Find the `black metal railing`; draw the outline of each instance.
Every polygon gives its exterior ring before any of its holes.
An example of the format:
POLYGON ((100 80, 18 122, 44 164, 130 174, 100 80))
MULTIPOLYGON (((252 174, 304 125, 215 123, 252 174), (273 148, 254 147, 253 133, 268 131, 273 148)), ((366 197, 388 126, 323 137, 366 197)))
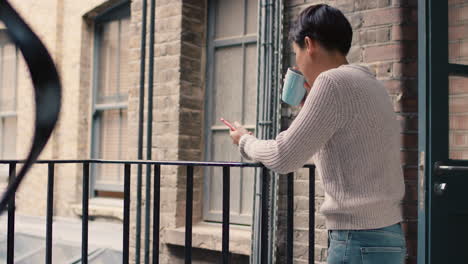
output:
MULTIPOLYGON (((82 208, 82 216, 81 263, 88 263, 88 230, 89 188, 90 164, 123 164, 124 180, 123 263, 129 263, 130 213, 130 177, 132 165, 137 165, 140 176, 142 164, 147 166, 147 182, 151 182, 150 167, 154 166, 153 176, 154 180, 153 215, 153 240, 153 263, 159 263, 160 188, 161 166, 187 166, 185 262, 190 263, 192 259, 192 227, 193 179, 194 167, 223 167, 222 263, 229 263, 229 211, 230 167, 253 167, 261 169, 262 185, 262 194, 268 194, 270 178, 268 169, 260 164, 249 163, 195 162, 176 161, 172 162, 144 161, 78 160, 50 160, 36 161, 48 141, 57 121, 60 108, 61 94, 61 86, 58 74, 51 57, 40 40, 31 30, 6 0, 0 0, 0 20, 4 22, 11 38, 22 53, 30 71, 35 93, 36 111, 35 131, 32 146, 26 161, 10 160, 0 160, 0 164, 9 164, 9 186, 0 200, 0 213, 8 206, 7 249, 7 264, 14 263, 15 198, 17 189, 32 164, 48 164, 46 223, 46 246, 45 263, 52 263, 52 259, 54 183, 54 172, 56 164, 82 164, 83 169, 82 208), (16 175, 16 168, 19 163, 24 164, 16 175)), ((287 224, 287 242, 286 263, 292 263, 293 258, 294 202, 293 174, 287 174, 288 193, 287 224)), ((142 52, 141 60, 139 130, 139 148, 138 158, 142 159, 143 122, 144 74, 145 49, 146 1, 143 1, 142 52)), ((261 262, 265 263, 268 258, 269 227, 268 214, 268 195, 262 196, 261 208, 261 262)), ((314 263, 314 166, 306 166, 309 170, 310 182, 309 225, 309 263, 314 263)), ((149 55, 150 59, 148 84, 148 110, 152 109, 152 98, 153 69, 154 15, 155 1, 151 0, 151 6, 149 55)), ((149 207, 147 202, 146 215, 145 246, 145 264, 149 263, 149 207)), ((136 251, 140 252, 140 244, 141 212, 137 210, 136 251)), ((148 111, 148 135, 152 135, 152 111, 148 111)), ((137 209, 141 204, 141 189, 137 187, 137 209)), ((147 159, 151 160, 151 148, 147 148, 147 159)), ((150 187, 147 183, 146 189, 147 197, 150 192, 150 187)), ((140 253, 136 253, 136 262, 139 263, 140 253)), ((146 144, 151 147, 151 136, 146 144)), ((141 176, 137 180, 141 186, 141 176)))
MULTIPOLYGON (((262 185, 262 194, 268 193, 269 184, 271 176, 268 169, 261 164, 257 163, 173 161, 124 161, 102 160, 39 160, 36 164, 48 164, 46 222, 46 245, 45 264, 52 263, 53 218, 54 186, 54 169, 57 164, 81 164, 83 169, 82 186, 82 220, 81 263, 88 263, 89 180, 90 174, 90 164, 118 164, 123 165, 124 176, 123 239, 122 247, 124 264, 129 263, 130 229, 130 186, 132 165, 146 165, 153 168, 152 176, 153 180, 153 231, 152 236, 153 264, 159 263, 159 252, 160 236, 159 232, 160 220, 160 190, 161 166, 185 166, 187 171, 186 178, 186 204, 185 227, 185 263, 192 263, 192 223, 193 201, 193 187, 194 167, 221 167, 223 180, 222 219, 222 263, 229 263, 229 241, 230 183, 230 168, 235 167, 246 167, 257 168, 261 169, 262 185)), ((287 176, 287 198, 286 263, 293 263, 294 199, 294 174, 290 172, 287 176)), ((305 165, 309 170, 309 263, 314 263, 314 232, 315 228, 314 217, 314 177, 314 165, 305 165)), ((268 256, 268 244, 269 240, 268 233, 269 228, 268 211, 269 202, 267 197, 261 197, 261 263, 266 263, 268 256)), ((8 206, 7 243, 7 264, 14 264, 15 199, 12 199, 8 206)), ((9 164, 10 182, 14 179, 17 165, 24 161, 14 160, 0 160, 0 164, 9 164)), ((145 242, 145 248, 150 246, 149 237, 145 242)))

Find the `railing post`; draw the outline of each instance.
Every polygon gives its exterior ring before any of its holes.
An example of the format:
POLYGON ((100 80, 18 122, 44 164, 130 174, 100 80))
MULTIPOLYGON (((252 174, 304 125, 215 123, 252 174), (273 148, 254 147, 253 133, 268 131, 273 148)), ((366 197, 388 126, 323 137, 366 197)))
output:
POLYGON ((52 264, 52 252, 53 230, 53 211, 54 189, 54 162, 49 162, 48 165, 48 180, 47 197, 46 230, 46 247, 45 264, 52 264))
MULTIPOLYGON (((14 235, 15 229, 15 194, 11 199, 8 204, 8 221, 7 242, 7 264, 13 264, 14 262, 14 239, 15 233, 14 235)), ((17 163, 13 162, 9 164, 9 183, 11 184, 13 181, 15 177, 16 173, 16 164, 17 163)))
POLYGON ((87 264, 88 262, 88 213, 89 191, 89 170, 90 166, 89 162, 85 162, 84 164, 83 162, 83 175, 82 198, 82 251, 81 258, 82 256, 81 263, 83 264, 87 264))
POLYGON ((150 205, 151 207, 151 165, 147 163, 146 170, 146 174, 145 199, 145 224, 144 243, 144 262, 145 264, 149 264, 149 258, 150 252, 149 248, 150 248, 149 244, 150 232, 151 222, 151 218, 150 214, 151 210, 150 205))
POLYGON ((135 218, 136 223, 135 238, 135 263, 140 263, 141 256, 141 227, 142 221, 141 217, 142 201, 142 165, 138 164, 137 178, 136 199, 136 220, 135 218))
POLYGON ((131 165, 129 164, 125 164, 124 167, 124 205, 123 238, 123 264, 128 264, 129 262, 129 249, 130 243, 129 244, 130 223, 130 181, 131 165))
POLYGON ((153 205, 153 264, 158 264, 159 262, 159 239, 160 217, 160 180, 161 170, 160 165, 156 164, 154 167, 154 195, 153 200, 154 198, 153 205))
POLYGON ((268 259, 268 239, 269 241, 268 232, 269 228, 268 213, 268 207, 269 203, 268 200, 269 180, 269 176, 268 169, 263 166, 261 176, 261 187, 262 191, 261 196, 261 242, 260 240, 261 248, 261 264, 267 263, 268 259))
POLYGON ((293 262, 293 246, 294 240, 293 242, 294 222, 294 173, 289 173, 287 176, 287 242, 286 263, 288 264, 292 264, 293 262))
POLYGON ((315 253, 314 249, 315 245, 315 167, 309 167, 309 264, 313 264, 314 262, 315 257, 314 253, 315 253))
POLYGON ((193 199, 193 166, 187 166, 187 171, 186 194, 186 219, 185 242, 185 263, 188 264, 192 263, 192 209, 193 203, 192 205, 193 199))
POLYGON ((229 263, 229 233, 230 211, 230 167, 226 166, 223 169, 223 210, 223 214, 222 219, 223 217, 222 228, 222 255, 223 263, 225 264, 229 263))

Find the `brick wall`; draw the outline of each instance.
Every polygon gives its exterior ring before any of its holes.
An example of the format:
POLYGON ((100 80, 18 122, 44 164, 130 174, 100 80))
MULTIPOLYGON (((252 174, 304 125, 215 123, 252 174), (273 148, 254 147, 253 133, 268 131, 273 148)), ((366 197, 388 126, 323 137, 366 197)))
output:
MULTIPOLYGON (((204 90, 202 85, 204 73, 203 69, 202 56, 204 46, 205 0, 201 1, 156 1, 155 40, 154 51, 155 53, 153 127, 152 151, 154 160, 200 160, 202 147, 202 136, 201 132, 204 90)), ((172 263, 178 259, 183 258, 183 248, 178 246, 169 246, 166 240, 168 231, 185 225, 185 197, 186 167, 163 167, 161 182, 161 232, 160 259, 161 263, 172 263)), ((132 23, 135 37, 132 42, 132 59, 131 63, 135 64, 133 74, 135 78, 139 78, 140 41, 142 5, 142 1, 132 1, 132 23)), ((129 122, 129 129, 132 139, 130 145, 132 158, 136 158, 139 84, 130 91, 129 122)), ((194 224, 201 219, 201 192, 202 184, 201 171, 195 168, 194 189, 194 210, 193 218, 194 224)), ((135 221, 136 179, 132 183, 132 251, 135 247, 135 221)), ((145 109, 147 108, 147 101, 148 91, 145 95, 145 109)), ((148 0, 148 30, 150 8, 148 0)), ((145 127, 147 114, 145 110, 145 127)), ((141 211, 145 210, 144 203, 141 211)), ((141 229, 144 230, 144 221, 141 229)), ((142 249, 144 244, 142 239, 142 249)), ((148 80, 148 71, 146 75, 148 80)))
MULTIPOLYGON (((408 253, 407 263, 416 263, 417 231, 417 171, 416 167, 418 158, 417 145, 417 34, 417 0, 331 0, 327 1, 289 0, 286 4, 286 32, 300 11, 312 4, 326 3, 342 10, 350 21, 354 31, 352 47, 348 56, 349 63, 356 63, 365 64, 375 71, 379 80, 383 81, 393 101, 395 110, 401 123, 401 158, 404 171, 406 187, 406 196, 404 202, 404 227, 407 239, 408 253)), ((295 226, 294 237, 295 263, 307 263, 308 231, 308 175, 305 170, 301 170, 295 177, 295 226)), ((316 263, 326 263, 327 236, 323 216, 316 212, 316 233, 315 259, 316 263)), ((284 130, 297 113, 296 109, 283 109, 283 128, 284 130)), ((323 201, 323 191, 320 182, 316 178, 316 209, 320 207, 323 201)), ((281 262, 284 257, 284 245, 278 244, 278 257, 281 262)), ((285 182, 283 178, 280 189, 280 199, 285 199, 285 182)), ((280 210, 280 222, 285 221, 284 211, 280 210)), ((291 58, 291 49, 286 49, 286 58, 291 58)), ((289 64, 294 62, 290 59, 289 64)))
MULTIPOLYGON (((92 79, 93 30, 92 20, 95 15, 111 6, 116 4, 119 0, 95 0, 66 2, 62 0, 49 0, 41 2, 27 1, 11 1, 13 6, 32 28, 44 43, 54 60, 60 74, 62 85, 62 109, 59 121, 49 142, 40 159, 78 159, 90 157, 90 118, 92 79)), ((70 164, 55 165, 54 215, 62 217, 77 217, 81 212, 81 192, 82 169, 80 165, 70 164)), ((34 115, 33 90, 28 70, 20 54, 18 77, 17 113, 18 111, 17 159, 25 158, 29 150, 33 134, 34 115)), ((47 174, 47 165, 35 165, 22 184, 16 197, 17 205, 17 213, 23 215, 44 216, 46 212, 47 174)))

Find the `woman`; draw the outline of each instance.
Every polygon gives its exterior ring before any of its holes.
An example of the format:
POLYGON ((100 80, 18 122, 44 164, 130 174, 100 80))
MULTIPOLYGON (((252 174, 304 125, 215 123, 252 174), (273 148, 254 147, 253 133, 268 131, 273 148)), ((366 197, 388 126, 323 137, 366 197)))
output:
POLYGON ((313 5, 301 12, 291 32, 292 43, 296 56, 297 67, 310 85, 305 85, 308 91, 300 112, 289 128, 277 136, 275 140, 259 140, 236 122, 236 130, 231 132, 232 141, 239 146, 240 153, 244 158, 260 162, 282 175, 299 169, 312 158, 323 183, 325 194, 325 200, 320 210, 325 217, 329 235, 328 263, 364 263, 393 264, 404 263, 406 252, 405 240, 401 225, 402 217, 402 201, 404 194, 404 183, 400 161, 400 128, 389 96, 385 88, 366 67, 348 64, 346 57, 351 45, 352 29, 344 15, 338 10, 327 5, 313 5))

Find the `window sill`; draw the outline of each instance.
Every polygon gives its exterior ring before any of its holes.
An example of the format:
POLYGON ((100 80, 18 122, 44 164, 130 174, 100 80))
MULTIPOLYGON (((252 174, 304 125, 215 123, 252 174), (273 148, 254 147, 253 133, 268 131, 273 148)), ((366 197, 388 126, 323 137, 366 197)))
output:
MULTIPOLYGON (((222 228, 221 224, 213 223, 202 222, 195 224, 192 228, 192 247, 218 251, 222 251, 222 228)), ((230 225, 229 252, 242 255, 250 255, 251 251, 251 227, 235 226, 230 225)), ((168 229, 166 235, 165 242, 168 244, 183 246, 185 245, 185 227, 168 229)))
MULTIPOLYGON (((89 198, 89 204, 88 215, 91 217, 104 217, 117 219, 123 222, 123 200, 118 199, 106 198, 89 198)), ((78 204, 74 204, 71 206, 73 213, 79 216, 82 216, 82 203, 78 204)))

